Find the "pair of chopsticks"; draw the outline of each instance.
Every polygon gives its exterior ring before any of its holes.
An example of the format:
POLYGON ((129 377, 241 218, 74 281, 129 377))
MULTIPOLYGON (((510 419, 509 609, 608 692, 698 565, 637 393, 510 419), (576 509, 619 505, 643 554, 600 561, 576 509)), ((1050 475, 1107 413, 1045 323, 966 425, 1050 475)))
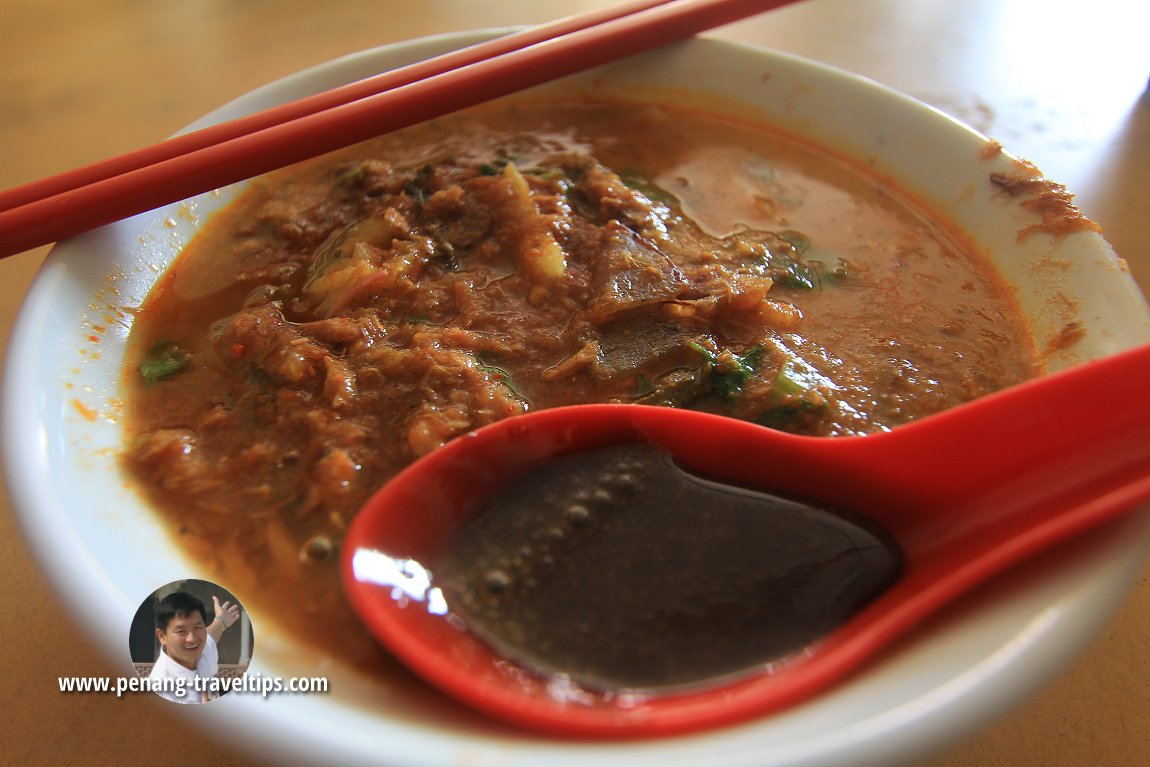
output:
POLYGON ((574 16, 491 40, 274 108, 169 139, 146 148, 0 192, 0 258, 69 237, 85 231, 441 115, 689 37, 696 33, 789 4, 795 0, 637 0, 574 16))

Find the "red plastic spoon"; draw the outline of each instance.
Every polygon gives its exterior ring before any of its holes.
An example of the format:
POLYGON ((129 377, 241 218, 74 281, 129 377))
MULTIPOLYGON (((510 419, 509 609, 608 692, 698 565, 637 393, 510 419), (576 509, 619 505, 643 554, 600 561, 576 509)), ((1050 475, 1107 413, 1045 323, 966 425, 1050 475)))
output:
POLYGON ((509 419, 461 437, 404 470, 371 500, 352 524, 342 553, 345 591, 361 618, 383 644, 429 682, 475 708, 516 725, 563 736, 632 737, 668 734, 732 723, 802 701, 834 684, 931 614, 1008 566, 1150 500, 1150 345, 1035 380, 885 433, 847 438, 798 437, 723 417, 669 408, 622 405, 575 406, 541 411, 509 419), (444 612, 423 567, 485 495, 512 476, 556 455, 638 440, 663 446, 687 467, 718 478, 857 512, 883 525, 900 543, 907 562, 903 575, 882 596, 799 656, 736 681, 682 694, 652 696, 596 694, 534 677, 497 656, 444 612))

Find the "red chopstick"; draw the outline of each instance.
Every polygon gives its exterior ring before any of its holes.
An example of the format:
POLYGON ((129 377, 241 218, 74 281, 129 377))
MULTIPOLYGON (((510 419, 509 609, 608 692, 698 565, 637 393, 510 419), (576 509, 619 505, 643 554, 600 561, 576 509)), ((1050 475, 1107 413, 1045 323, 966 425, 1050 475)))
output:
POLYGON ((480 43, 262 111, 171 138, 148 147, 0 192, 0 211, 12 208, 199 149, 363 98, 431 76, 644 10, 667 3, 672 0, 638 0, 566 18, 480 43))
POLYGON ((789 0, 640 0, 586 14, 574 16, 454 52, 249 116, 180 136, 150 147, 0 193, 0 257, 8 256, 296 162, 469 106, 689 37, 699 32, 795 2, 789 0))

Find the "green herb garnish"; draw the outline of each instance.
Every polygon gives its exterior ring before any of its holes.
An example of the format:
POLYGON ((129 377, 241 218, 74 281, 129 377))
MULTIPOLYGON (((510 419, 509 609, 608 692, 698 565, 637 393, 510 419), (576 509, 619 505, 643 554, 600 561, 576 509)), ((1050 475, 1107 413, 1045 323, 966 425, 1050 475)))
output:
POLYGON ((478 171, 481 175, 490 176, 499 175, 507 164, 511 162, 510 158, 504 155, 500 155, 489 162, 482 162, 478 167, 478 171))
POLYGON ((770 267, 775 273, 773 278, 777 283, 789 288, 806 289, 814 289, 817 285, 817 276, 814 270, 806 264, 789 258, 771 256, 770 267))
POLYGON ((642 194, 651 200, 669 206, 674 206, 678 204, 678 200, 674 195, 647 179, 635 173, 624 172, 620 178, 627 187, 642 194))
POLYGON ((139 365, 139 371, 144 382, 149 385, 169 379, 176 375, 190 368, 191 354, 174 342, 159 342, 151 347, 146 355, 139 365))
POLYGON ((685 405, 705 392, 707 387, 703 370, 699 368, 677 368, 658 377, 653 383, 644 377, 650 389, 634 401, 638 404, 678 407, 685 405))
POLYGON ((527 398, 517 389, 512 380, 511 374, 504 368, 496 364, 491 364, 498 361, 480 353, 476 358, 478 362, 478 367, 488 378, 496 381, 502 384, 517 398, 527 403, 527 398))
POLYGON ((819 417, 826 408, 826 401, 819 388, 830 384, 817 370, 798 360, 788 360, 779 369, 772 384, 769 400, 774 403, 756 417, 755 421, 762 425, 781 430, 798 430, 802 422, 819 417))
POLYGON ((733 400, 741 390, 744 384, 753 377, 765 351, 761 345, 757 345, 740 356, 728 349, 724 349, 717 353, 711 351, 696 342, 688 342, 688 346, 703 355, 707 365, 707 380, 713 393, 728 401, 733 400))

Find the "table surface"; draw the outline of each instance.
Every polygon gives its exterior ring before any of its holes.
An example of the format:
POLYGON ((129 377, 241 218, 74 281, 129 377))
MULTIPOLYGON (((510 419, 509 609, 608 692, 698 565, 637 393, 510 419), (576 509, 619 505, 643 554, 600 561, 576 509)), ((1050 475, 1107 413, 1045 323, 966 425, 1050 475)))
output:
MULTIPOLYGON (((708 34, 808 56, 864 75, 926 101, 991 135, 1076 193, 1078 206, 1099 224, 1142 286, 1150 287, 1150 50, 1150 6, 1125 0, 812 0, 708 34)), ((197 0, 188 3, 153 0, 0 0, 0 187, 5 188, 157 141, 209 110, 269 80, 333 58, 384 43, 441 32, 536 23, 608 3, 594 0, 426 0, 416 3, 373 0, 197 0)), ((191 727, 179 710, 153 696, 61 695, 56 677, 119 674, 86 642, 85 629, 65 614, 25 547, 7 500, 0 500, 0 711, 0 743, 10 764, 125 765, 155 760, 174 739, 184 743, 183 757, 163 758, 165 764, 250 765, 251 754, 191 727)), ((1144 570, 1122 608, 1085 654, 1034 698, 983 732, 929 759, 926 767, 1071 767, 1125 767, 1150 760, 1150 571, 1144 570)), ((6 342, 20 300, 48 249, 40 248, 0 262, 0 343, 6 342)))

